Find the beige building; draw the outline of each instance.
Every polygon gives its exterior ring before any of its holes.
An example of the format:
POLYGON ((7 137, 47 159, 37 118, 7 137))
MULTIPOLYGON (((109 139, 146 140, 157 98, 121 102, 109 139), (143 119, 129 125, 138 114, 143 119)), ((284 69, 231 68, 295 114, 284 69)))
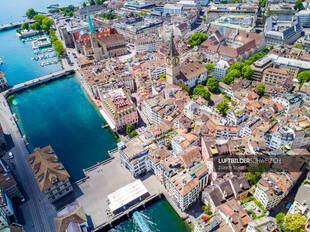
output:
POLYGON ((279 69, 281 68, 276 68, 268 67, 263 73, 263 83, 275 86, 282 85, 286 79, 290 78, 289 72, 287 70, 279 69))
POLYGON ((64 196, 73 191, 71 184, 69 180, 70 176, 62 164, 53 150, 51 146, 49 146, 42 148, 35 148, 33 153, 25 157, 30 167, 38 185, 40 191, 44 193, 51 202, 54 202, 64 196))

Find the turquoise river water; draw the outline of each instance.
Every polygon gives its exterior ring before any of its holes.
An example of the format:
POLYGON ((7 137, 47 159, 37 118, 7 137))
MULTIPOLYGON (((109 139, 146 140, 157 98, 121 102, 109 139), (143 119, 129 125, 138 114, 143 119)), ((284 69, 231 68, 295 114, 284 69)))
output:
MULTIPOLYGON (((116 142, 108 129, 102 129, 101 125, 104 121, 99 113, 81 87, 77 78, 74 75, 69 77, 46 84, 36 88, 30 89, 12 96, 8 99, 11 109, 19 118, 18 124, 22 132, 27 136, 29 143, 29 151, 36 147, 41 147, 51 144, 70 174, 74 182, 83 177, 82 169, 90 166, 107 158, 107 151, 116 147, 116 142)), ((0 32, 0 57, 4 60, 5 64, 0 68, 5 74, 9 84, 12 85, 62 69, 60 64, 47 66, 43 68, 37 62, 30 60, 34 55, 32 51, 30 43, 23 43, 18 40, 15 35, 15 30, 8 30, 10 31, 0 32)), ((150 227, 153 232, 177 232, 188 231, 188 229, 166 200, 159 200, 142 211, 149 223, 150 227)), ((28 8, 32 7, 36 10, 45 11, 45 7, 49 4, 59 3, 60 5, 77 4, 81 1, 73 0, 14 0, 8 1, 0 0, 0 24, 8 23, 18 20, 24 19, 23 15, 28 8)), ((139 231, 131 218, 116 227, 110 232, 134 232, 139 231)))

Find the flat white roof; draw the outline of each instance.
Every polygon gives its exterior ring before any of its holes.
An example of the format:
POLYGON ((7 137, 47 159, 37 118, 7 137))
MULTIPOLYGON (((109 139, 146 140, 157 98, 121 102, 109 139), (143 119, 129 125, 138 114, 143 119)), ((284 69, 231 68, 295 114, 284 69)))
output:
POLYGON ((137 180, 123 187, 108 195, 107 197, 109 201, 109 207, 112 212, 116 210, 121 208, 131 202, 148 192, 146 188, 141 181, 142 180, 137 180))

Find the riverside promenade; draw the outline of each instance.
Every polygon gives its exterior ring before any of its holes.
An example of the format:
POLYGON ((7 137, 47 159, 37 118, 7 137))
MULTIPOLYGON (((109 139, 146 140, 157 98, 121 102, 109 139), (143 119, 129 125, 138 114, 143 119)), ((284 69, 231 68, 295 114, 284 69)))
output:
POLYGON ((58 71, 44 76, 38 77, 34 79, 24 82, 21 83, 13 86, 2 93, 6 98, 12 94, 22 91, 29 88, 32 88, 51 81, 57 79, 67 76, 71 74, 75 73, 74 69, 65 69, 58 71))
POLYGON ((24 23, 33 23, 36 21, 32 19, 25 19, 27 20, 19 21, 15 22, 6 24, 0 25, 0 31, 3 31, 19 27, 24 23))

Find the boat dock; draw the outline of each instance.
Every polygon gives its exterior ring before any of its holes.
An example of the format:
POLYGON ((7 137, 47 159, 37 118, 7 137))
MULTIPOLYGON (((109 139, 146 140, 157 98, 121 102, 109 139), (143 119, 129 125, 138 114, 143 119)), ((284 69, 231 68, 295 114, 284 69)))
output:
POLYGON ((0 31, 3 31, 19 27, 24 23, 33 23, 36 21, 32 19, 26 19, 26 20, 14 22, 12 23, 0 25, 0 31))
POLYGON ((53 80, 59 79, 61 78, 69 75, 74 73, 76 72, 72 69, 64 69, 60 71, 59 71, 43 76, 37 78, 18 84, 11 87, 3 93, 6 98, 12 94, 22 91, 26 89, 35 87, 45 83, 49 82, 53 80))

